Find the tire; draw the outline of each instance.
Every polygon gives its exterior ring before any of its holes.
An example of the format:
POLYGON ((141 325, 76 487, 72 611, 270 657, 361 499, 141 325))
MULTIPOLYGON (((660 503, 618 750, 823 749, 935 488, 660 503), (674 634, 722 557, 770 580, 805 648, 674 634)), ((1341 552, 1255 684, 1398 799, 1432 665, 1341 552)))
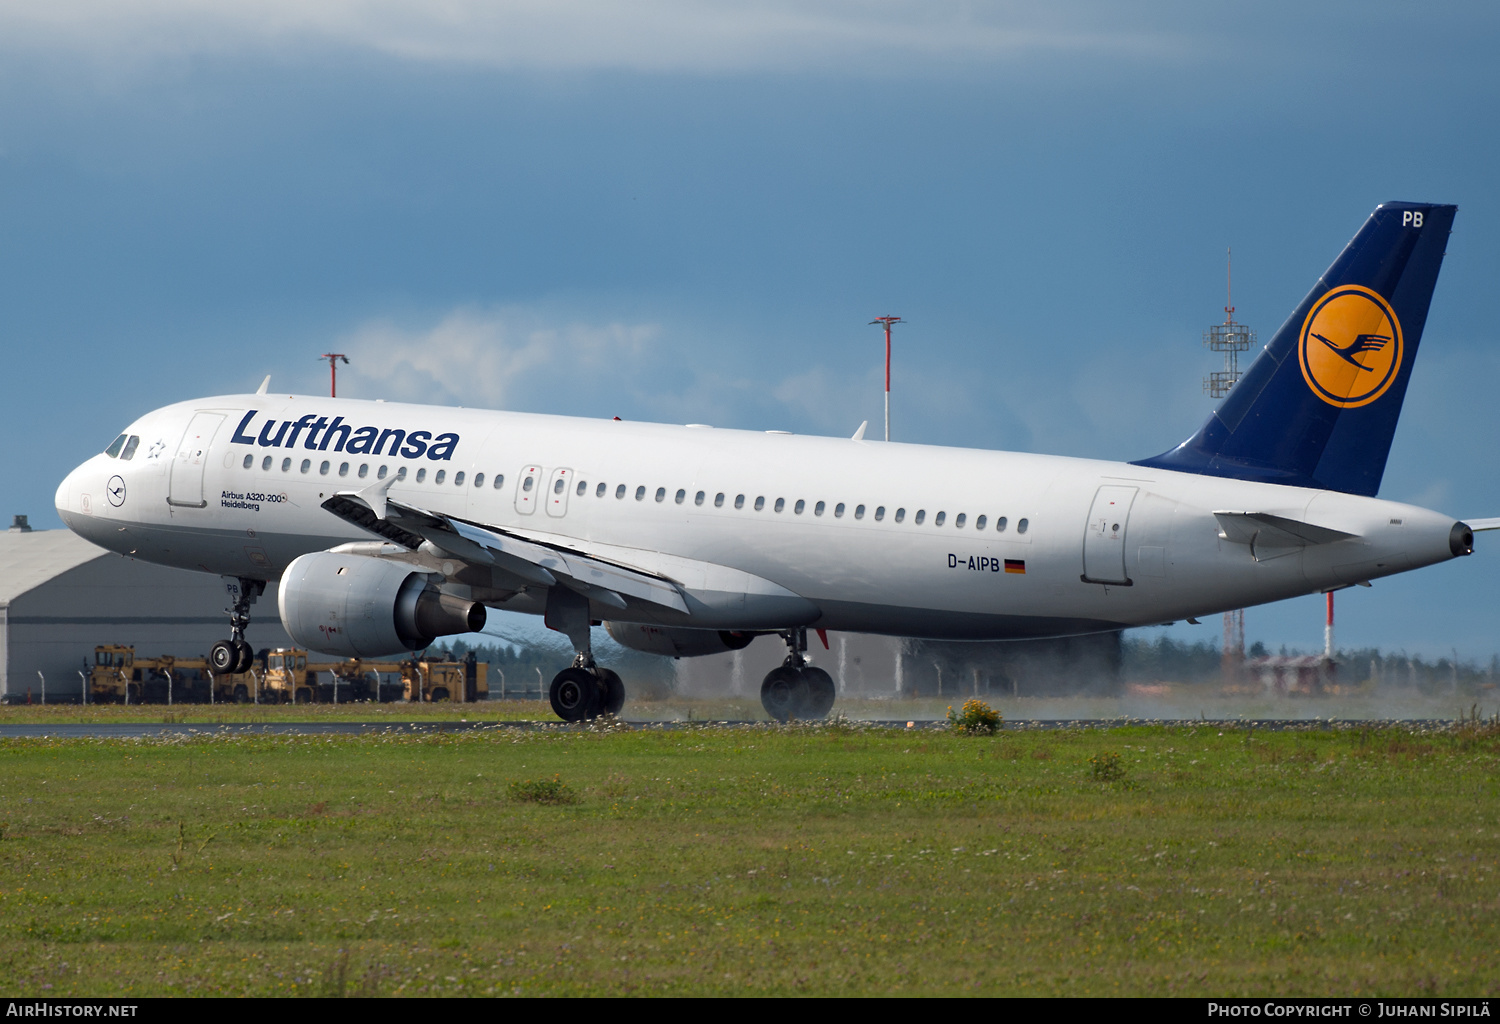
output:
POLYGON ((241 640, 233 644, 238 654, 237 666, 232 670, 236 673, 246 673, 252 668, 254 661, 254 649, 245 641, 241 640))
POLYGON ((808 685, 804 674, 797 669, 784 665, 773 670, 762 680, 761 697, 763 707, 770 717, 784 723, 794 718, 803 717, 808 700, 808 685))
POLYGON ((237 667, 240 657, 240 652, 236 645, 230 641, 222 640, 214 643, 209 652, 208 659, 212 671, 217 675, 229 674, 238 671, 237 667))
POLYGON ((605 669, 598 669, 601 684, 604 690, 604 695, 601 713, 613 715, 618 715, 622 709, 625 699, 625 689, 620 676, 611 670, 605 669))
POLYGON ((567 722, 578 722, 596 717, 599 713, 602 702, 601 688, 594 674, 585 669, 570 667, 557 674, 551 684, 549 694, 551 706, 558 717, 567 722))
POLYGON ((450 695, 449 690, 445 687, 439 687, 432 690, 430 696, 430 700, 434 702, 439 701, 446 701, 450 699, 450 695))
POLYGON ((830 674, 821 668, 808 666, 803 669, 803 677, 807 682, 808 696, 804 716, 811 719, 824 719, 832 709, 836 699, 836 687, 830 674))
POLYGON ((243 684, 237 684, 234 689, 233 698, 235 703, 249 703, 251 697, 248 688, 243 684))

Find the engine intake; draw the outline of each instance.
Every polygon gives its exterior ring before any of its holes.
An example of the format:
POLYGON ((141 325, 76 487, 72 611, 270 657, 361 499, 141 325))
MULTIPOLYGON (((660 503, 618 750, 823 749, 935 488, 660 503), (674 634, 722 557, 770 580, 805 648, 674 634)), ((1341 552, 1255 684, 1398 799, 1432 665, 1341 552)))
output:
POLYGON ((425 575, 404 564, 370 556, 319 552, 295 558, 282 575, 278 595, 282 624, 296 645, 322 653, 350 657, 378 657, 426 648, 439 636, 479 631, 487 621, 484 605, 444 593, 429 584, 425 575))
POLYGON ((676 658, 702 656, 726 653, 743 649, 759 634, 752 632, 743 632, 675 627, 670 628, 645 624, 608 621, 604 624, 610 636, 623 646, 637 651, 676 658))

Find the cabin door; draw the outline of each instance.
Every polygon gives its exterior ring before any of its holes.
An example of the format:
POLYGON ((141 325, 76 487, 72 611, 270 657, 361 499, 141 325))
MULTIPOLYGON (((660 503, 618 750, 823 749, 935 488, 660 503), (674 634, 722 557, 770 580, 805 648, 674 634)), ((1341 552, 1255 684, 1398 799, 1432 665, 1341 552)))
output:
POLYGON ((1124 585, 1131 585, 1125 566, 1125 542, 1130 509, 1138 489, 1130 486, 1104 485, 1099 488, 1093 502, 1085 533, 1083 557, 1083 577, 1084 582, 1124 585))
POLYGON ((204 493, 204 479, 209 448, 217 431, 225 417, 221 413, 199 412, 194 414, 184 434, 170 471, 168 503, 175 506, 202 508, 207 505, 204 493))

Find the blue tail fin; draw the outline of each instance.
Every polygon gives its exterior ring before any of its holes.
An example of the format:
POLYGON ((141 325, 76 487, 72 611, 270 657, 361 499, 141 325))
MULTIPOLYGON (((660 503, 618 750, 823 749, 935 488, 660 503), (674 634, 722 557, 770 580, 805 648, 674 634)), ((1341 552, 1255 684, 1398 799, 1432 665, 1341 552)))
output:
POLYGON ((1275 335, 1220 406, 1197 433, 1173 450, 1133 464, 1193 473, 1334 490, 1373 497, 1378 491, 1456 210, 1456 206, 1396 202, 1380 205, 1275 335))

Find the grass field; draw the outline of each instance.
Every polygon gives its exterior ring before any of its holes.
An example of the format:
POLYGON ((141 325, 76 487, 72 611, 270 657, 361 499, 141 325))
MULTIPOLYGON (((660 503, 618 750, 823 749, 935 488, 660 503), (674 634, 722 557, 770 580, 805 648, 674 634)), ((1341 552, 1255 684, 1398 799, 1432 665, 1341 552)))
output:
POLYGON ((1496 995, 1500 990, 1500 733, 1491 728, 1262 732, 1186 726, 965 736, 835 724, 822 726, 469 733, 420 736, 0 741, 0 989, 5 995, 362 994, 1398 994, 1496 995), (1100 782, 1093 766, 1113 752, 1124 778, 1100 782))

